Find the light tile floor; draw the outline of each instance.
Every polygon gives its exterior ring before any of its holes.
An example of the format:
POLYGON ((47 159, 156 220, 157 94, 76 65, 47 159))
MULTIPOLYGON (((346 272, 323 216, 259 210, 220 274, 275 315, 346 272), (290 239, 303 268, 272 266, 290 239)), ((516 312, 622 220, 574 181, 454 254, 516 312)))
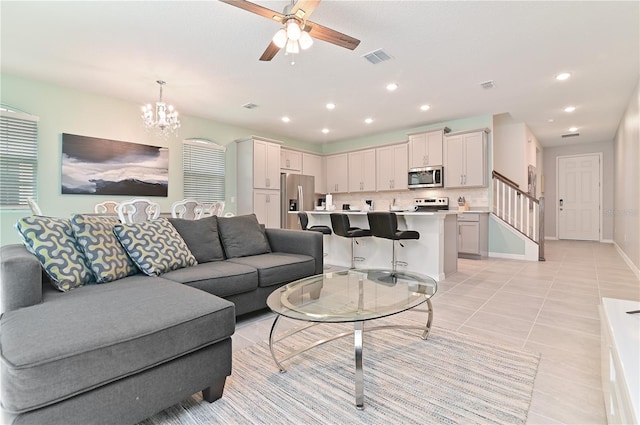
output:
MULTIPOLYGON (((600 372, 600 324, 598 307, 601 297, 619 298, 640 301, 640 282, 622 259, 612 244, 571 241, 546 241, 546 262, 535 262, 495 259, 458 261, 458 271, 439 284, 438 293, 433 297, 434 313, 434 325, 475 335, 542 354, 527 424, 606 424, 600 372)), ((274 315, 267 310, 250 316, 239 318, 233 341, 234 351, 267 339, 274 315)), ((281 321, 281 330, 287 329, 287 321, 281 321)), ((301 324, 291 321, 288 326, 301 324)))

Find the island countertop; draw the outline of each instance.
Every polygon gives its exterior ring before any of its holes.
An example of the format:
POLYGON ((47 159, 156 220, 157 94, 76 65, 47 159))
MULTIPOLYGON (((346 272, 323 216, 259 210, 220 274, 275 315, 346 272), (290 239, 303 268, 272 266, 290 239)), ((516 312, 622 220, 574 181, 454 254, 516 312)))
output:
MULTIPOLYGON (((457 223, 459 214, 458 210, 442 210, 430 212, 404 211, 390 211, 396 213, 399 230, 414 230, 420 233, 420 238, 416 240, 402 240, 402 246, 397 247, 397 259, 407 264, 398 270, 412 271, 430 276, 438 281, 445 279, 445 276, 457 271, 458 241, 457 223)), ((391 268, 392 250, 392 241, 375 237, 359 237, 354 248, 354 255, 365 259, 355 263, 355 268, 391 268)), ((330 264, 350 267, 351 258, 351 240, 334 234, 324 236, 324 250, 327 254, 325 261, 330 264)), ((341 210, 328 211, 323 210, 307 211, 309 226, 322 225, 331 227, 330 213, 341 213, 349 215, 350 226, 369 229, 367 211, 341 210)), ((289 211, 290 214, 297 214, 297 211, 289 211)))

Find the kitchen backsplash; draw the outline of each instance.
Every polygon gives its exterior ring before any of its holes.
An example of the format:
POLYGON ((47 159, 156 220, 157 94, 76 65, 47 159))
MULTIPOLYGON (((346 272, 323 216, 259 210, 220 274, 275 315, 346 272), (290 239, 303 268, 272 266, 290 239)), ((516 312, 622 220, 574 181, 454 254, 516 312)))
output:
POLYGON ((449 197, 450 209, 457 209, 458 205, 457 201, 460 196, 464 197, 471 210, 489 210, 489 201, 488 196, 489 192, 487 188, 474 188, 472 189, 432 189, 414 190, 398 192, 371 192, 349 193, 342 193, 332 194, 333 199, 333 203, 339 210, 343 204, 350 204, 351 208, 362 209, 366 200, 371 199, 373 202, 375 210, 388 210, 395 198, 395 204, 407 207, 413 204, 414 198, 449 197))

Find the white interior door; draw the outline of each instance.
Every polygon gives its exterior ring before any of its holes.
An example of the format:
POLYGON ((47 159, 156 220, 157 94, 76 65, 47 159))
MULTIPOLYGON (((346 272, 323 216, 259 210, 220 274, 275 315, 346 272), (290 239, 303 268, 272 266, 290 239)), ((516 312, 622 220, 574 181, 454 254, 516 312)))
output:
POLYGON ((558 198, 557 202, 558 214, 558 239, 587 240, 600 240, 600 155, 591 155, 564 157, 558 157, 558 198))

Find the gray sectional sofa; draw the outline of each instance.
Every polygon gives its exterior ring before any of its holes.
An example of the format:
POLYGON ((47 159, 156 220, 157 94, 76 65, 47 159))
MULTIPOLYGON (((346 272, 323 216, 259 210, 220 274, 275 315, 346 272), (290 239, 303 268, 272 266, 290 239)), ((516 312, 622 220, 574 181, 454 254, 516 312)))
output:
MULTIPOLYGON (((258 227, 254 215, 230 218, 209 218, 195 221, 173 220, 169 227, 165 219, 162 225, 177 230, 186 248, 189 265, 154 274, 136 253, 159 245, 159 252, 170 251, 173 241, 166 246, 156 241, 162 237, 149 236, 150 228, 129 228, 114 224, 113 233, 119 232, 120 243, 131 248, 130 256, 139 268, 136 273, 101 284, 86 283, 65 291, 58 290, 63 282, 50 283, 56 273, 42 257, 41 246, 9 245, 0 247, 0 291, 2 314, 0 318, 1 392, 3 423, 22 424, 125 424, 136 423, 200 391, 209 403, 222 396, 226 377, 231 374, 231 336, 235 331, 235 316, 266 308, 267 296, 278 287, 297 279, 322 272, 322 237, 319 233, 258 227)), ((93 277, 104 275, 106 255, 93 258, 93 277)), ((64 232, 76 236, 75 243, 81 245, 84 228, 73 225, 74 233, 64 232)), ((101 232, 97 230, 89 237, 100 247, 109 245, 104 239, 94 237, 101 232)), ((70 257, 63 254, 65 247, 57 247, 53 259, 70 257)))

